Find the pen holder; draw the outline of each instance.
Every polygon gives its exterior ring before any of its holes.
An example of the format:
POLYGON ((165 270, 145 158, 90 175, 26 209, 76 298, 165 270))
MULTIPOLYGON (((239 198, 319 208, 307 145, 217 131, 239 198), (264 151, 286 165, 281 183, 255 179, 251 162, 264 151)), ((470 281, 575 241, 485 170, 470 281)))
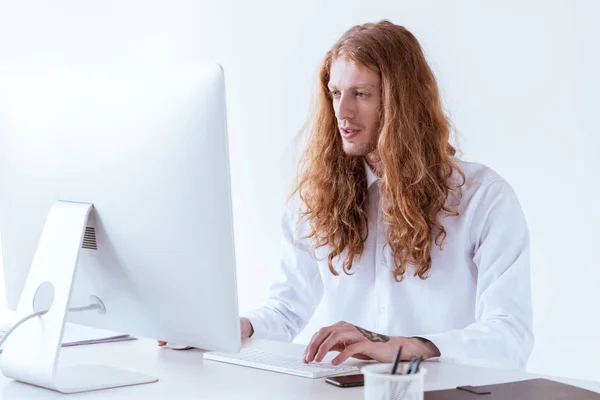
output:
POLYGON ((424 396, 424 377, 427 372, 425 368, 420 368, 418 372, 414 374, 404 375, 397 374, 393 375, 389 372, 392 370, 392 364, 378 364, 367 366, 361 369, 365 379, 365 400, 423 400, 424 396))

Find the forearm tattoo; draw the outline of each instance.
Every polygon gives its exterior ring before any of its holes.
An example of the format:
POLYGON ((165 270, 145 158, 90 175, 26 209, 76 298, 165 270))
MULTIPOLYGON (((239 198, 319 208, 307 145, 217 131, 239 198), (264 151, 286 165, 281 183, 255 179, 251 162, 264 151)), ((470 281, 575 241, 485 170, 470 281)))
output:
POLYGON ((379 342, 384 343, 389 341, 390 337, 388 336, 372 332, 357 326, 355 326, 358 331, 371 342, 379 342))

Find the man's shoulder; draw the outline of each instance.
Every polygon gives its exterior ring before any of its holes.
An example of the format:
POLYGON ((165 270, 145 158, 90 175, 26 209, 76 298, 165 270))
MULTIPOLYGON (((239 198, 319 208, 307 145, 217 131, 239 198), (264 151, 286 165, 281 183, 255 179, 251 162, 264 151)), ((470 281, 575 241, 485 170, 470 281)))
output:
POLYGON ((465 176, 465 183, 463 187, 463 191, 470 191, 475 192, 486 187, 491 184, 496 182, 501 184, 501 186, 509 186, 508 183, 500 174, 490 167, 481 163, 461 160, 457 160, 457 164, 465 176))
POLYGON ((311 228, 307 216, 302 213, 306 211, 306 209, 303 202, 299 194, 296 192, 289 197, 285 203, 282 219, 281 221, 283 230, 290 233, 296 243, 303 243, 308 246, 311 242, 305 237, 311 233, 311 228))
POLYGON ((480 163, 460 160, 456 163, 465 175, 465 183, 460 190, 464 206, 468 208, 473 207, 485 207, 499 201, 507 201, 511 202, 514 200, 518 201, 515 191, 511 185, 500 174, 490 167, 480 163))
POLYGON ((284 210, 285 214, 290 218, 297 219, 302 211, 303 209, 303 202, 298 192, 294 192, 287 199, 285 203, 284 210))

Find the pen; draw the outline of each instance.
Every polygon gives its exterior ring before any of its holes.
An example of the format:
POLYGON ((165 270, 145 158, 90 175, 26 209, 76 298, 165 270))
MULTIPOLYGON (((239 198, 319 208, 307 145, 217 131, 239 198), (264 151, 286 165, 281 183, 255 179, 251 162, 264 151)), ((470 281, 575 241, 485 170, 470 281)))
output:
POLYGON ((418 369, 422 359, 420 356, 413 356, 410 361, 406 374, 414 374, 418 372, 418 369))
POLYGON ((401 357, 402 346, 400 346, 397 352, 393 363, 393 367, 391 373, 392 375, 396 374, 397 368, 401 357))

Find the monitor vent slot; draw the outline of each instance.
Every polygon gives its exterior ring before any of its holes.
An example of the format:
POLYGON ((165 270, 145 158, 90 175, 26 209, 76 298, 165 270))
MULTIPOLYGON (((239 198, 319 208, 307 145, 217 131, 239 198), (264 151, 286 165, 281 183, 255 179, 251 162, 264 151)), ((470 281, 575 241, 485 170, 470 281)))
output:
POLYGON ((97 250, 97 245, 95 228, 93 227, 86 227, 82 244, 82 248, 87 249, 93 250, 97 250))

